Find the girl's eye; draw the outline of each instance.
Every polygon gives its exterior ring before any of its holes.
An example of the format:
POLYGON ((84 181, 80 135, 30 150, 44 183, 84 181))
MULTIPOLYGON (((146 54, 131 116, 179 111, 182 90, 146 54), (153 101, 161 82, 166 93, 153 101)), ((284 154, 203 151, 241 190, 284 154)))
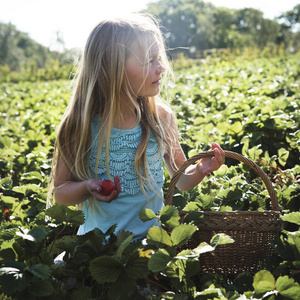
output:
POLYGON ((150 58, 149 63, 152 63, 156 61, 161 61, 161 56, 157 55, 154 55, 154 56, 150 58))
POLYGON ((152 56, 147 63, 148 64, 152 64, 155 60, 154 56, 153 58, 152 56))
POLYGON ((156 61, 162 62, 161 61, 161 57, 159 56, 155 56, 151 57, 149 61, 148 60, 147 64, 151 64, 155 62, 156 61))

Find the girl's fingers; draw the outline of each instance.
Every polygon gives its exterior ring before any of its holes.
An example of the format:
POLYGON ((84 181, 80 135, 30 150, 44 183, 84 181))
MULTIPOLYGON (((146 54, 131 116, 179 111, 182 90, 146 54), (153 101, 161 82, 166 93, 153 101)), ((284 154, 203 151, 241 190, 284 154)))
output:
POLYGON ((217 144, 216 143, 212 143, 212 148, 215 154, 215 156, 217 159, 220 165, 224 163, 225 161, 225 153, 223 149, 217 144))
POLYGON ((212 169, 210 170, 211 172, 217 170, 219 167, 220 166, 218 161, 216 157, 212 157, 211 159, 212 163, 212 169))
POLYGON ((94 196, 98 201, 109 203, 114 200, 118 197, 119 194, 116 190, 114 191, 109 195, 107 196, 97 193, 95 193, 94 196))
POLYGON ((118 194, 121 192, 121 186, 120 179, 119 175, 117 175, 114 177, 114 181, 118 194))
POLYGON ((95 192, 100 192, 101 190, 101 182, 103 182, 95 179, 91 179, 87 181, 87 188, 90 193, 95 192))

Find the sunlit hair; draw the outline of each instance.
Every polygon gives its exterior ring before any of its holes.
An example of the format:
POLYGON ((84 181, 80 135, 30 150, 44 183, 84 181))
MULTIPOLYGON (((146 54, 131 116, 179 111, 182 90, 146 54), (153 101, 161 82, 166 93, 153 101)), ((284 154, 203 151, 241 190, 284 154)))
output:
MULTIPOLYGON (((166 131, 171 127, 166 124, 171 121, 158 114, 160 107, 170 110, 162 101, 160 96, 139 98, 134 97, 125 72, 126 60, 132 53, 132 45, 137 43, 144 54, 147 62, 150 58, 149 47, 152 43, 156 43, 159 49, 160 61, 165 70, 160 85, 165 86, 167 77, 171 74, 171 70, 166 53, 164 40, 157 21, 152 16, 144 14, 135 14, 129 18, 119 18, 100 22, 92 31, 87 40, 80 66, 73 95, 59 127, 54 156, 52 174, 55 179, 56 173, 55 162, 64 161, 71 174, 70 178, 75 181, 80 181, 92 178, 88 163, 88 158, 92 143, 91 136, 91 122, 94 115, 98 115, 101 119, 101 123, 98 138, 98 149, 97 163, 101 155, 102 148, 105 142, 106 169, 109 175, 108 156, 112 126, 117 122, 122 122, 121 101, 124 96, 131 101, 130 107, 134 107, 136 118, 136 125, 140 124, 142 129, 142 140, 137 150, 135 161, 135 168, 140 186, 145 193, 145 185, 151 186, 147 171, 149 167, 147 164, 146 151, 151 131, 156 135, 161 155, 169 145, 170 133, 166 131)), ((97 174, 98 162, 94 173, 97 174)), ((164 115, 171 116, 171 112, 164 115)))

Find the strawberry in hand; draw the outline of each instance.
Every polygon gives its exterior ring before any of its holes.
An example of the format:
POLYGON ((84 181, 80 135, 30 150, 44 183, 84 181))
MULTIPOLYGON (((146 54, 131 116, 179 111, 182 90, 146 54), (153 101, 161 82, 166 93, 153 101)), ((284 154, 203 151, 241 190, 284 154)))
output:
POLYGON ((103 182, 102 180, 101 187, 101 191, 100 191, 103 195, 107 196, 111 194, 115 189, 116 191, 116 186, 114 182, 110 180, 104 180, 103 182))

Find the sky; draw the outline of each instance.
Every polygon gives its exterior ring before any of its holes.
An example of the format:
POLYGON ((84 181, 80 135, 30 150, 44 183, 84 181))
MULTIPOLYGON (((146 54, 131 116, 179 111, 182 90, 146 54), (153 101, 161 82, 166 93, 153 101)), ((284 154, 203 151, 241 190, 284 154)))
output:
MULTIPOLYGON (((66 48, 83 48, 88 35, 93 28, 101 19, 139 11, 146 8, 148 3, 155 2, 158 0, 57 0, 0 0, 0 22, 5 23, 12 23, 20 31, 26 32, 34 40, 54 50, 60 50, 57 42, 57 32, 63 40, 66 48)), ((239 9, 249 7, 261 10, 266 18, 272 19, 284 12, 290 10, 296 5, 300 3, 300 0, 212 0, 204 2, 210 2, 217 7, 221 6, 231 8, 239 9)))

